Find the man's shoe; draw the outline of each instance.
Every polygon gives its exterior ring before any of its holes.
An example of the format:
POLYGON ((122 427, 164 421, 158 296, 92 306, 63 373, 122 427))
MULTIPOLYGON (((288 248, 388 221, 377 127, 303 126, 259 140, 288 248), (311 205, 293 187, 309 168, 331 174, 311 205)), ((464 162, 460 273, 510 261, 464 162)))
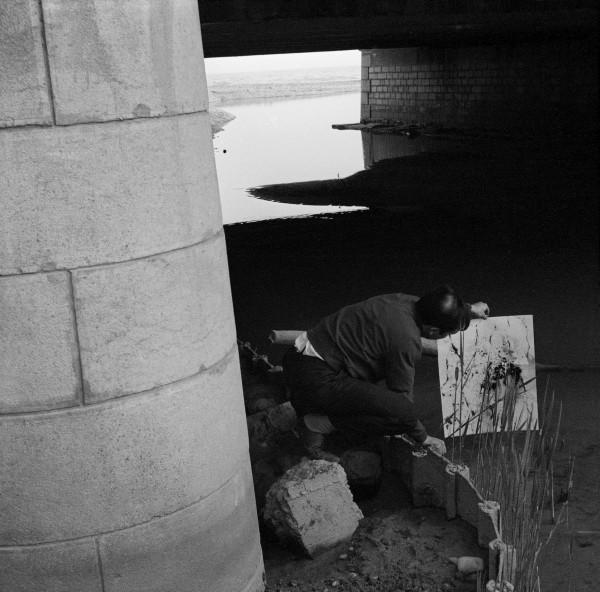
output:
POLYGON ((340 462, 340 458, 337 456, 324 450, 323 447, 325 441, 325 437, 323 434, 313 431, 308 428, 302 419, 299 428, 299 433, 301 441, 310 459, 315 460, 325 460, 331 462, 340 462))

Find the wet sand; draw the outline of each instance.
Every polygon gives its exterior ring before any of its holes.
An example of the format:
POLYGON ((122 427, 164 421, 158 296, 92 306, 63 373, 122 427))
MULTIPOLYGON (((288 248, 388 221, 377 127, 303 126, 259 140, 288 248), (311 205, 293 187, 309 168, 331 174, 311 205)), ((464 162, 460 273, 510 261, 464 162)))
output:
MULTIPOLYGON (((600 541, 600 371, 589 369, 600 362, 600 310, 599 306, 597 170, 592 148, 565 150, 565 159, 576 157, 577 167, 563 169, 561 178, 571 170, 573 174, 557 185, 553 167, 538 159, 539 170, 534 178, 510 177, 511 193, 500 207, 494 207, 493 188, 466 195, 464 202, 444 203, 443 194, 412 212, 378 209, 318 218, 278 220, 225 227, 238 337, 250 341, 277 362, 284 350, 267 342, 269 329, 303 329, 338 307, 376 294, 398 291, 418 294, 442 282, 452 283, 469 300, 487 300, 494 315, 534 314, 536 361, 570 367, 588 367, 579 372, 538 373, 538 389, 542 392, 547 382, 564 404, 562 427, 563 447, 557 459, 557 478, 564 472, 569 453, 575 457, 575 487, 569 510, 569 524, 560 527, 544 559, 542 578, 545 592, 567 591, 590 590, 600 576, 600 564, 596 558, 600 541)), ((440 422, 437 367, 428 359, 418 368, 415 395, 420 412, 430 432, 439 434, 440 422)), ((421 180, 412 187, 414 196, 425 190, 421 180)), ((370 189, 361 187, 368 199, 370 189)))

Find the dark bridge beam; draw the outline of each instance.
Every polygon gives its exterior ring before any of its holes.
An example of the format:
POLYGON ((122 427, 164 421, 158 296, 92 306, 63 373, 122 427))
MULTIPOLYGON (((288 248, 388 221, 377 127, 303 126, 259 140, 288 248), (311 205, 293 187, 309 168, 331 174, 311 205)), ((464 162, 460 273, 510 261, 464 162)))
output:
POLYGON ((357 49, 390 48, 400 47, 465 45, 546 40, 558 37, 577 37, 597 32, 599 11, 592 8, 577 9, 440 15, 442 14, 405 16, 396 14, 368 16, 328 16, 252 19, 235 16, 220 21, 204 19, 202 2, 200 2, 203 41, 205 57, 211 57, 357 49))

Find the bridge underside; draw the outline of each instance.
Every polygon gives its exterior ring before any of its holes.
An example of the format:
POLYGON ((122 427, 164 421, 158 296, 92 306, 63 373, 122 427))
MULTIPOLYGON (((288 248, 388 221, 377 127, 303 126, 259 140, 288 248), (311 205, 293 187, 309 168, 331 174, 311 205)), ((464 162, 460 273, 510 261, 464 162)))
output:
POLYGON ((212 0, 200 0, 200 13, 205 57, 256 55, 262 54, 405 47, 474 45, 522 42, 585 36, 597 30, 599 10, 592 8, 534 10, 530 9, 485 11, 409 14, 388 9, 388 13, 359 8, 351 12, 327 8, 310 12, 285 12, 275 1, 268 6, 263 2, 216 2, 212 0))

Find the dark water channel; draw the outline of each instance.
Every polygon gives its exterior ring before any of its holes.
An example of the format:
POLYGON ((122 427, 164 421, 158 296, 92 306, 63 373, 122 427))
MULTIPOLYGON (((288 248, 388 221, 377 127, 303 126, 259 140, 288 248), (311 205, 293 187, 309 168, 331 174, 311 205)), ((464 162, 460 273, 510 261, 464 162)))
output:
MULTIPOLYGON (((267 342, 269 329, 302 329, 340 306, 380 293, 399 291, 418 294, 442 282, 454 284, 468 300, 487 300, 494 315, 533 314, 537 362, 572 368, 561 372, 538 373, 538 392, 550 387, 563 402, 562 445, 557 471, 563 470, 569 455, 575 456, 575 489, 570 503, 569 522, 558 531, 545 557, 542 578, 545 592, 594 590, 600 576, 600 426, 600 318, 597 143, 594 138, 497 139, 443 138, 369 137, 363 145, 359 132, 337 132, 341 147, 318 153, 319 169, 309 164, 319 149, 308 137, 300 153, 288 144, 288 157, 275 160, 273 145, 261 152, 261 122, 243 122, 244 110, 238 111, 240 129, 255 130, 241 145, 217 136, 217 151, 233 145, 232 152, 243 151, 252 171, 245 186, 328 179, 336 182, 363 169, 363 147, 368 161, 404 157, 358 178, 322 195, 322 186, 313 186, 316 194, 283 198, 311 203, 364 204, 372 209, 310 218, 274 219, 225 227, 238 337, 253 343, 276 363, 283 351, 267 342), (268 171, 258 179, 257 168, 268 171), (422 152, 438 153, 433 159, 422 152)), ((439 426, 437 367, 426 362, 418 369, 415 396, 428 429, 435 433, 439 426)), ((274 126, 283 143, 289 140, 287 121, 278 118, 274 126)), ((225 179, 227 167, 219 165, 221 189, 240 182, 225 179)), ((342 113, 329 117, 329 124, 359 119, 342 113)), ((296 127, 301 116, 296 106, 292 111, 296 127)))

